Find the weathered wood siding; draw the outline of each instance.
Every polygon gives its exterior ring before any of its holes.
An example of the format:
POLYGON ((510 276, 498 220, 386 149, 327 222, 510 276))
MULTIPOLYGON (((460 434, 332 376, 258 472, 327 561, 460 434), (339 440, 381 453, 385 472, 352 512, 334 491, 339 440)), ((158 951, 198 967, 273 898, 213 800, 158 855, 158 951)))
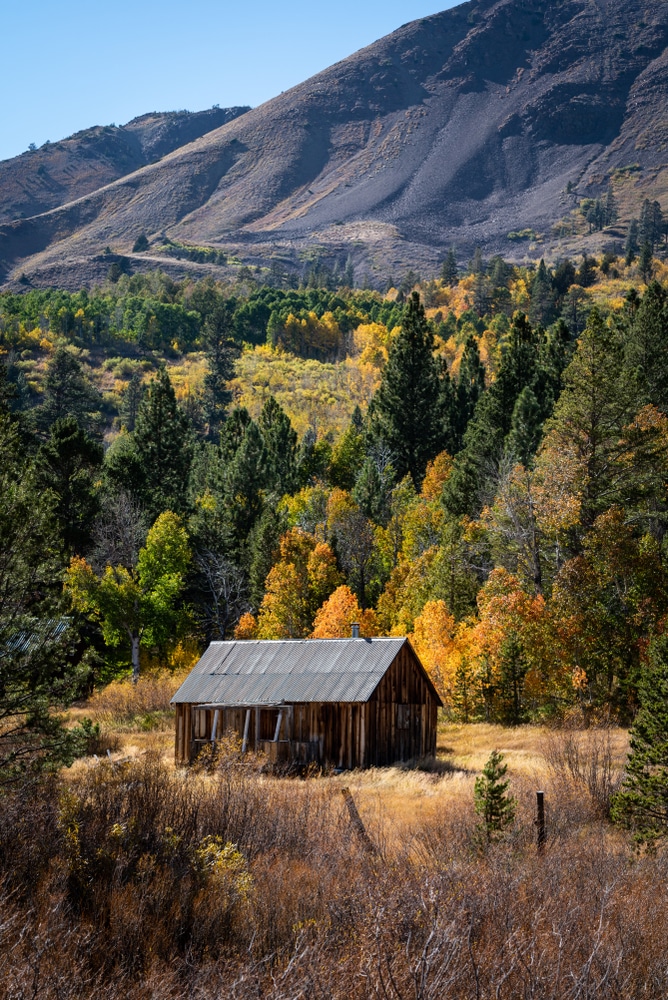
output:
MULTIPOLYGON (((410 647, 405 644, 367 703, 312 703, 284 706, 278 743, 283 745, 268 749, 270 759, 280 760, 289 759, 316 760, 325 765, 343 768, 382 766, 435 753, 438 705, 421 667, 410 647)), ((176 705, 176 760, 180 763, 191 761, 211 738, 215 710, 186 705, 176 705)), ((274 740, 279 708, 250 708, 248 747, 266 750, 274 740)), ((243 737, 247 708, 225 708, 218 711, 217 738, 231 731, 243 737)))

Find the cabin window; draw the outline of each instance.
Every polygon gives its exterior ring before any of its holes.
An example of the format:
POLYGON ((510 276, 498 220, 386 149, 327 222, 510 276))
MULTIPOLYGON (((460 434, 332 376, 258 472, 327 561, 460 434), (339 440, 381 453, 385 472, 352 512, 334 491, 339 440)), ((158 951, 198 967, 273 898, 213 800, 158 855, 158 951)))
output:
POLYGON ((410 729, 410 706, 408 705, 399 704, 397 707, 397 729, 410 729))

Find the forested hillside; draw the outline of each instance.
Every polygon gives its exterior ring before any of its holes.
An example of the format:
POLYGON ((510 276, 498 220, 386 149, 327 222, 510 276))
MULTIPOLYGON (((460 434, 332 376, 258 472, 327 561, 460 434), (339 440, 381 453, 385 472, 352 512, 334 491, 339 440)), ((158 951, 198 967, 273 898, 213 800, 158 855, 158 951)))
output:
MULTIPOLYGON (((2 538, 0 641, 18 649, 16 670, 33 672, 34 696, 44 708, 132 668, 136 676, 151 663, 188 664, 210 638, 340 636, 359 620, 365 635, 409 634, 454 718, 512 723, 581 710, 633 717, 647 643, 663 629, 668 599, 665 539, 668 464, 668 304, 662 263, 630 253, 626 261, 608 258, 521 269, 477 255, 463 276, 448 256, 440 279, 414 287, 414 274, 384 296, 334 285, 331 274, 295 290, 259 283, 248 273, 230 287, 124 276, 93 293, 31 292, 0 297, 2 360, 2 538)), ((57 750, 60 737, 47 714, 31 722, 57 750)), ((17 689, 13 712, 22 715, 25 694, 17 689)))

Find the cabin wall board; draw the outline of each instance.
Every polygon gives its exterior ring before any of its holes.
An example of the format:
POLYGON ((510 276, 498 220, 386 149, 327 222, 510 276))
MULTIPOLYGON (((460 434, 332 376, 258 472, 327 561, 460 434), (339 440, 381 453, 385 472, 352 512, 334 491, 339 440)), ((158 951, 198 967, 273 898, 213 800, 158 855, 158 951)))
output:
MULTIPOLYGON (((270 753, 276 760, 285 759, 291 746, 293 755, 318 760, 323 764, 343 768, 382 766, 435 753, 438 704, 421 666, 407 643, 395 658, 367 703, 299 703, 284 707, 279 744, 270 753)), ((190 762, 211 738, 214 710, 186 704, 176 705, 175 757, 178 763, 190 762)), ((279 707, 252 707, 250 711, 249 747, 266 746, 274 741, 279 707)), ((220 708, 217 736, 221 738, 231 731, 242 739, 247 709, 242 707, 220 708)))

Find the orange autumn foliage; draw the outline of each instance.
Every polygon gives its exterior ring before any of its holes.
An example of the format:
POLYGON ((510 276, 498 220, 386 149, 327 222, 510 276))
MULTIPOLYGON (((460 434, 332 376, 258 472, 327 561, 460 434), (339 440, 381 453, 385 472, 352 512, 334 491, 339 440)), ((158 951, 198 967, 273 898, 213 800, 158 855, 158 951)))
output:
POLYGON ((249 612, 242 615, 234 631, 234 638, 238 640, 249 640, 257 638, 257 619, 249 612))
POLYGON ((341 582, 341 576, 336 565, 336 558, 330 546, 299 528, 293 528, 282 537, 280 543, 280 560, 271 568, 266 581, 266 591, 259 611, 257 623, 257 638, 264 639, 298 638, 307 636, 311 630, 316 612, 323 602, 341 582))
POLYGON ((347 585, 342 585, 336 589, 318 611, 315 618, 313 631, 310 637, 315 639, 334 638, 343 638, 351 636, 351 627, 353 623, 358 623, 360 627, 360 635, 366 638, 379 635, 377 619, 375 613, 370 609, 362 612, 356 597, 347 585))
POLYGON ((443 600, 435 600, 426 602, 420 615, 415 619, 413 632, 409 637, 417 654, 435 686, 446 704, 451 703, 454 690, 457 648, 455 638, 457 627, 454 619, 443 600))

